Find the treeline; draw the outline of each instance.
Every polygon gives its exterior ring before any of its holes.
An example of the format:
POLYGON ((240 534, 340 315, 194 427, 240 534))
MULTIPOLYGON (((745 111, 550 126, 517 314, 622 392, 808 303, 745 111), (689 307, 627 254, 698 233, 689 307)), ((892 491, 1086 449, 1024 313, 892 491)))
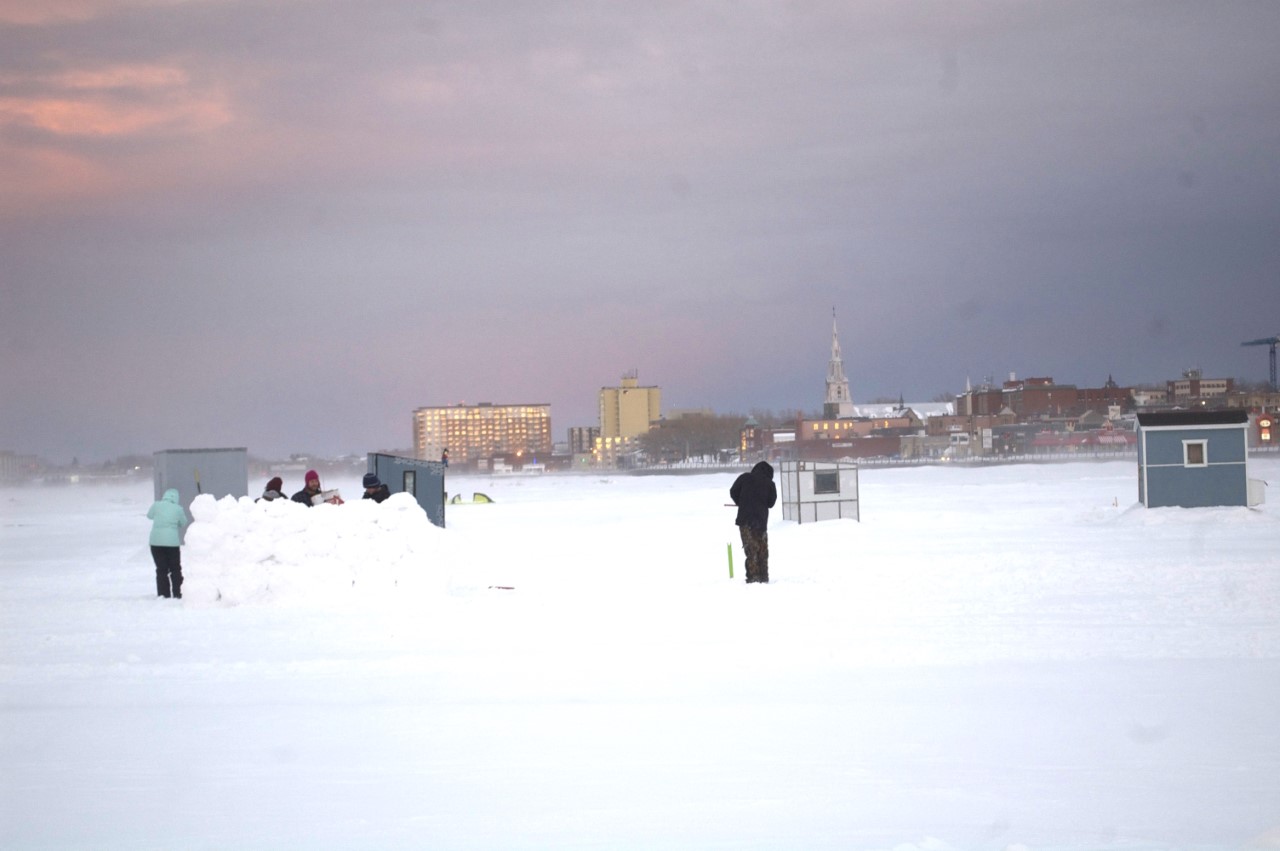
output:
MULTIPOLYGON (((663 420, 638 439, 639 447, 651 463, 672 463, 699 458, 714 458, 729 460, 723 456, 737 454, 741 432, 748 419, 747 415, 733 414, 718 415, 710 414, 692 414, 669 420, 663 420)), ((784 427, 794 423, 799 416, 806 416, 798 411, 776 414, 771 411, 752 411, 750 417, 760 426, 766 428, 784 427)))

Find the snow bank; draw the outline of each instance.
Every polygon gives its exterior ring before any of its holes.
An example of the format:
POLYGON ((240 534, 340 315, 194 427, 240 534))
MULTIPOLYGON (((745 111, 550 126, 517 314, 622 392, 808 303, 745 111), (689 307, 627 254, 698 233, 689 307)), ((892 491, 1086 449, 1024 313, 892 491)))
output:
POLYGON ((433 525, 411 495, 400 493, 379 504, 369 500, 309 507, 287 500, 255 502, 252 498, 198 496, 191 505, 193 521, 187 532, 184 550, 184 599, 186 603, 223 605, 339 602, 345 605, 356 599, 379 600, 443 581, 443 530, 433 525))

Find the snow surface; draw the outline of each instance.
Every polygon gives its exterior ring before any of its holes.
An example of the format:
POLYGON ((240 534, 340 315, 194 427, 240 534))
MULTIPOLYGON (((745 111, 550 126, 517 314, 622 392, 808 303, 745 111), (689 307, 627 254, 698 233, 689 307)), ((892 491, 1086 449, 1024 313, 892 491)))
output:
MULTIPOLYGON (((787 523, 773 510, 771 585, 747 587, 727 493, 733 475, 448 477, 450 492, 489 494, 493 505, 449 505, 447 530, 431 526, 409 498, 315 507, 207 499, 197 503, 183 556, 188 579, 183 601, 156 599, 147 541, 151 484, 1 489, 3 578, 0 588, 0 847, 7 849, 517 849, 521 848, 1032 849, 1280 847, 1280 488, 1261 509, 1141 509, 1133 461, 982 468, 862 469, 862 522, 787 523), (733 544, 736 579, 728 579, 727 543, 733 544)), ((1280 458, 1250 461, 1251 476, 1280 482, 1280 458)))

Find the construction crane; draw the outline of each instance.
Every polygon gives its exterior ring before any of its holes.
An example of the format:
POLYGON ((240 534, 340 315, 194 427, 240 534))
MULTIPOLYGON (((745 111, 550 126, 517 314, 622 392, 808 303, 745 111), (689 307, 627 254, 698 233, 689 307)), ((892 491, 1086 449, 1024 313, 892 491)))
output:
POLYGON ((1273 392, 1277 390, 1277 361, 1276 354, 1277 344, 1280 343, 1280 336, 1274 336, 1272 337, 1259 339, 1242 343, 1241 346, 1246 346, 1265 345, 1269 346, 1270 387, 1273 392))

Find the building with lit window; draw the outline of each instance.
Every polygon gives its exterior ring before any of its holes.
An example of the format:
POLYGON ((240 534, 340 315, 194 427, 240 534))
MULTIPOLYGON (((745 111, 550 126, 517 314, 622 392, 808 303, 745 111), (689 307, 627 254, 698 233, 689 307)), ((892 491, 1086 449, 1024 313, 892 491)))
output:
POLYGON ((569 450, 572 455, 589 455, 593 450, 596 440, 600 435, 600 430, 598 426, 578 426, 569 428, 568 437, 569 450))
POLYGON ((599 418, 600 438, 634 438, 648 432, 652 424, 660 419, 661 390, 656 386, 639 386, 637 373, 633 371, 622 377, 620 387, 602 387, 599 394, 599 418))
POLYGON ((528 463, 545 462, 552 454, 550 404, 495 405, 491 403, 417 408, 413 414, 414 447, 416 458, 437 461, 447 448, 451 464, 468 466, 500 456, 522 456, 528 463))
POLYGON ((632 371, 622 377, 620 386, 600 388, 599 397, 599 430, 594 442, 593 461, 597 466, 612 467, 624 465, 623 460, 637 452, 636 439, 650 430, 651 426, 661 418, 661 392, 658 386, 639 386, 637 373, 632 371))

